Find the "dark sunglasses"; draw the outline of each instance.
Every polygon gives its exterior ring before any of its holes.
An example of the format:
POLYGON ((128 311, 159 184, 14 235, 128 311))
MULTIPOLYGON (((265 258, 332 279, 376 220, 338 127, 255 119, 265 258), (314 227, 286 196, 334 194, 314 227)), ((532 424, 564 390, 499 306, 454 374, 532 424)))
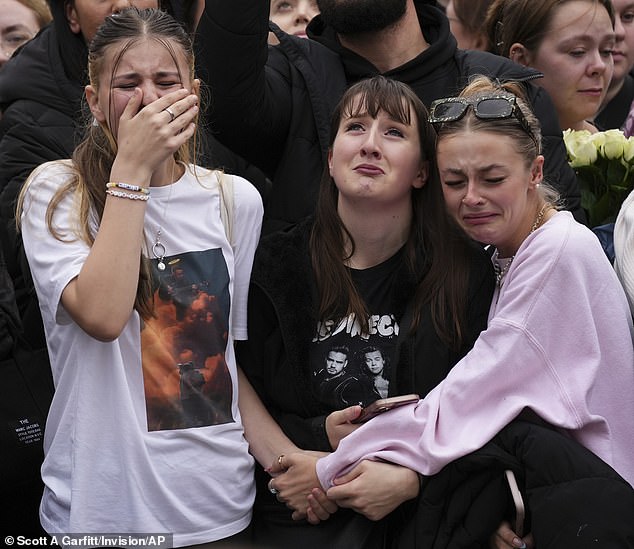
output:
POLYGON ((538 152, 540 148, 525 116, 516 101, 516 97, 512 94, 499 93, 494 95, 489 95, 470 98, 457 97, 440 99, 433 102, 431 106, 429 120, 435 127, 444 123, 456 121, 462 118, 471 106, 476 117, 483 120, 507 119, 514 117, 536 145, 538 152))

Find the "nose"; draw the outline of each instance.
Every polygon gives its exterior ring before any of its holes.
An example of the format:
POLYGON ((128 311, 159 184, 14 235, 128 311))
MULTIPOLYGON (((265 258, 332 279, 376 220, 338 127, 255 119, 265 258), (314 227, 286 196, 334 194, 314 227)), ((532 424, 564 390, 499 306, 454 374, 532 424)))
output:
POLYGON ((302 23, 307 24, 313 17, 317 15, 318 11, 314 5, 310 1, 306 0, 302 2, 299 2, 296 20, 297 23, 302 23))
POLYGON ((10 53, 5 52, 3 47, 2 49, 0 46, 0 68, 7 62, 11 55, 10 53))
POLYGON ((612 64, 612 59, 611 55, 608 57, 603 57, 601 52, 597 50, 592 55, 588 67, 588 72, 592 75, 599 75, 604 73, 608 67, 608 66, 612 64))
POLYGON ((483 200, 480 194, 476 185, 471 182, 468 182, 465 188, 465 193, 462 199, 462 203, 468 206, 475 206, 483 202, 483 200))
POLYGON ((625 29, 622 23, 621 18, 617 16, 615 19, 615 25, 614 29, 615 35, 615 42, 618 43, 624 40, 625 38, 625 29))
POLYGON ((361 152, 361 156, 369 156, 375 158, 381 158, 381 152, 378 137, 378 132, 376 128, 372 125, 365 134, 365 138, 362 144, 360 154, 361 152))
POLYGON ((151 83, 144 83, 139 86, 143 93, 142 105, 146 106, 151 103, 158 99, 160 96, 157 92, 156 87, 151 83))
POLYGON ((130 0, 113 0, 112 2, 112 6, 111 10, 113 14, 118 13, 124 9, 128 8, 132 6, 132 1, 130 0))

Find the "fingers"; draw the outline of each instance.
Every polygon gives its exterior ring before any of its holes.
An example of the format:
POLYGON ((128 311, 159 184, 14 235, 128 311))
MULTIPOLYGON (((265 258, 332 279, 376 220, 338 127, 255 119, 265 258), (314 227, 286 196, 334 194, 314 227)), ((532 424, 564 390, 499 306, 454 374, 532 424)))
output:
POLYGON ((313 489, 310 494, 307 495, 308 506, 305 511, 293 511, 292 516, 293 520, 299 520, 306 519, 309 523, 314 525, 318 524, 322 521, 327 520, 333 513, 337 511, 338 507, 336 503, 328 499, 324 491, 320 489, 313 489))
POLYGON ((142 102, 143 96, 143 91, 139 88, 135 88, 134 93, 129 100, 122 114, 121 118, 131 119, 137 114, 140 108, 142 102))
POLYGON ((331 413, 329 417, 332 417, 333 423, 338 424, 342 424, 347 423, 357 418, 361 412, 362 408, 360 405, 354 405, 331 413))
POLYGON ((266 470, 269 474, 273 475, 281 473, 285 471, 288 467, 292 461, 292 457, 289 457, 289 464, 285 464, 286 458, 285 454, 280 454, 274 461, 266 470))
POLYGON ((360 476, 362 472, 362 468, 361 464, 360 464, 347 473, 338 477, 333 480, 333 483, 337 486, 343 485, 350 482, 360 476))
POLYGON ((167 123, 181 129, 191 122, 198 112, 198 97, 194 94, 187 92, 187 90, 178 90, 177 95, 169 94, 156 101, 158 109, 166 98, 173 100, 159 112, 164 113, 167 123))
POLYGON ((351 432, 357 429, 360 424, 352 424, 351 421, 357 418, 361 412, 361 406, 355 405, 344 409, 333 412, 327 416, 325 425, 328 438, 330 444, 333 449, 337 448, 340 441, 351 432))
POLYGON ((492 540, 492 547, 500 549, 512 548, 523 549, 527 549, 528 546, 525 541, 516 535, 508 522, 503 522, 498 528, 495 533, 492 540))
POLYGON ((323 521, 330 515, 337 511, 338 505, 327 496, 326 492, 318 488, 314 488, 308 496, 309 506, 323 521))
POLYGON ((279 490, 278 490, 272 485, 273 479, 271 479, 268 484, 268 489, 271 494, 275 495, 279 494, 279 490))

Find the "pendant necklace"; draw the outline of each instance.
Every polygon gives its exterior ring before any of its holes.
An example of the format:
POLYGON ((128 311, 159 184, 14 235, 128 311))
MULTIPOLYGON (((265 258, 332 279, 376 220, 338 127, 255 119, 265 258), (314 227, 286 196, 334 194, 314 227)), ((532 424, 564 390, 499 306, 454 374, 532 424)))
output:
POLYGON ((161 241, 162 231, 162 226, 166 217, 166 212, 171 199, 172 189, 175 182, 173 181, 176 162, 175 161, 172 170, 172 175, 170 183, 170 188, 167 200, 163 210, 163 214, 157 230, 154 243, 151 249, 154 258, 158 260, 157 267, 159 271, 164 271, 166 267, 164 260, 166 253, 166 249, 165 244, 161 241))
MULTIPOLYGON (((494 268, 496 277, 496 283, 499 289, 502 286, 503 280, 511 265, 515 257, 515 254, 513 254, 505 265, 501 270, 497 260, 494 264, 494 268)), ((544 204, 538 213, 533 223, 529 232, 529 235, 533 233, 540 226, 547 211, 548 211, 553 207, 549 204, 544 204)))

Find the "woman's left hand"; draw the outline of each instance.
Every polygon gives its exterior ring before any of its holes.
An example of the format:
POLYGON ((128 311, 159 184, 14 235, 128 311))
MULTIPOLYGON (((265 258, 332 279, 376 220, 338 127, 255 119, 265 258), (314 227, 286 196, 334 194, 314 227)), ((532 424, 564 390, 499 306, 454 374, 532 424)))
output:
POLYGON ((310 523, 317 523, 328 518, 328 516, 337 510, 337 505, 330 501, 326 497, 316 473, 316 463, 318 459, 327 454, 319 452, 298 452, 287 455, 281 456, 267 470, 273 477, 269 483, 269 487, 271 491, 275 490, 277 499, 293 510, 292 519, 297 520, 308 518, 310 523), (312 503, 312 512, 308 513, 309 501, 309 496, 312 503))
POLYGON ((330 488, 327 492, 328 498, 336 502, 339 507, 350 508, 371 520, 376 521, 382 519, 404 502, 418 496, 420 488, 419 475, 414 471, 402 466, 380 461, 364 460, 348 473, 335 479, 336 486, 330 488))

